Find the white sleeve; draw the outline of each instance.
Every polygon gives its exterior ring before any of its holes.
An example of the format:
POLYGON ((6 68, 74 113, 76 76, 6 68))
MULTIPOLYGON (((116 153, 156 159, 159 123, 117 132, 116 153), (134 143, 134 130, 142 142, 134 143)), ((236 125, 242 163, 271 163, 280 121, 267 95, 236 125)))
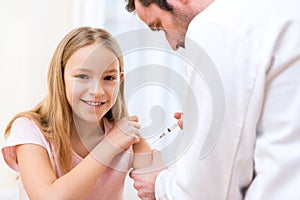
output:
POLYGON ((300 199, 300 193, 299 189, 300 183, 300 155, 299 151, 300 143, 300 41, 299 37, 300 31, 300 23, 292 22, 287 25, 278 41, 278 45, 274 52, 274 58, 272 67, 268 73, 267 77, 266 94, 264 106, 258 126, 258 132, 255 153, 255 177, 248 190, 245 199, 249 200, 256 199, 276 200, 287 199, 300 199))
MULTIPOLYGON (((176 161, 176 166, 172 168, 163 171, 157 176, 155 184, 155 191, 156 199, 161 200, 171 200, 196 199, 199 195, 199 189, 202 190, 199 186, 206 182, 201 180, 201 176, 206 175, 205 171, 201 171, 201 168, 206 167, 204 162, 199 158, 202 144, 209 128, 211 120, 212 103, 211 102, 210 92, 204 80, 193 70, 187 70, 187 76, 196 96, 198 109, 199 112, 197 116, 197 131, 193 133, 183 131, 183 135, 181 135, 181 144, 172 150, 172 156, 177 153, 176 161)), ((188 125, 188 121, 184 121, 184 128, 188 125)), ((214 170, 212 166, 211 170, 214 170)))

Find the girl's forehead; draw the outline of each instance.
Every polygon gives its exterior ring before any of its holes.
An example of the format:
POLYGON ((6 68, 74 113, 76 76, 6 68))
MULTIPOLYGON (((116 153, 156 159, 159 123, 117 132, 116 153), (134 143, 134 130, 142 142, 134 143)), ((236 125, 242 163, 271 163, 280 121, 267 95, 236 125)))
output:
POLYGON ((85 63, 102 63, 107 64, 112 62, 118 59, 114 52, 106 47, 101 45, 97 45, 96 47, 91 50, 85 59, 85 63))
POLYGON ((93 69, 99 71, 105 71, 115 69, 119 69, 119 62, 117 57, 116 55, 110 52, 101 54, 98 55, 96 54, 88 57, 83 63, 82 68, 93 69))
POLYGON ((114 61, 108 65, 98 65, 95 63, 88 65, 87 64, 80 66, 75 67, 72 71, 90 72, 92 73, 101 72, 116 72, 120 71, 118 61, 114 61))
POLYGON ((86 46, 79 49, 72 55, 67 63, 67 67, 69 63, 69 65, 72 68, 76 67, 77 68, 79 67, 84 69, 93 68, 101 68, 104 70, 107 68, 114 68, 119 66, 118 58, 114 52, 108 48, 102 45, 93 44, 93 45, 86 46))

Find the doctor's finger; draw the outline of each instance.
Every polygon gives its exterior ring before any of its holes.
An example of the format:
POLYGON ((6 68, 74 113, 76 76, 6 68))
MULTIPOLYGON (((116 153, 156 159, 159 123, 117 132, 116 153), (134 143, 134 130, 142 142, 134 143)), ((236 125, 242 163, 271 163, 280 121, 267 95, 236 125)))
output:
POLYGON ((174 114, 174 118, 179 119, 182 117, 183 113, 181 112, 177 112, 175 113, 174 114))
POLYGON ((134 171, 136 170, 131 170, 129 173, 129 177, 133 179, 135 179, 135 172, 134 171))
POLYGON ((144 192, 142 191, 138 191, 137 195, 139 195, 137 196, 143 200, 155 200, 155 197, 153 193, 144 192))
POLYGON ((139 179, 140 181, 143 174, 139 173, 137 170, 133 170, 129 173, 129 177, 133 179, 134 179, 135 182, 139 181, 139 179))

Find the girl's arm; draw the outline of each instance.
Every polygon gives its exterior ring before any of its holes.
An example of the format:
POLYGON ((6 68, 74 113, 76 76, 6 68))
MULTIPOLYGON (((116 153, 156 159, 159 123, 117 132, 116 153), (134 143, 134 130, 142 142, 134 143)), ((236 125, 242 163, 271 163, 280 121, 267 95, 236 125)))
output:
MULTIPOLYGON (((134 144, 133 147, 134 155, 133 164, 133 168, 136 169, 143 168, 147 167, 151 165, 153 160, 153 151, 151 147, 146 140, 142 138, 140 134, 139 133, 140 141, 140 142, 134 144)), ((182 130, 183 126, 183 120, 182 122, 183 113, 181 112, 178 112, 174 113, 174 119, 175 117, 178 121, 178 125, 182 130)))
POLYGON ((145 139, 142 138, 141 137, 139 142, 134 144, 133 146, 134 156, 133 161, 133 165, 132 165, 134 169, 144 168, 150 166, 152 162, 152 149, 151 147, 145 139))
POLYGON ((20 175, 26 192, 31 200, 49 199, 53 200, 68 199, 85 199, 101 175, 102 175, 106 168, 105 163, 109 163, 115 155, 116 155, 121 151, 128 148, 131 145, 139 141, 136 137, 123 132, 118 126, 114 126, 104 139, 96 146, 94 150, 83 159, 79 164, 66 174, 58 178, 52 167, 47 151, 41 146, 33 144, 25 144, 17 146, 16 150, 20 175))
POLYGON ((90 154, 83 159, 76 167, 62 177, 58 178, 55 173, 50 162, 49 157, 46 150, 41 146, 33 144, 25 144, 17 147, 17 154, 20 173, 21 178, 27 194, 31 200, 64 199, 85 199, 90 190, 105 170, 106 166, 99 162, 90 154))

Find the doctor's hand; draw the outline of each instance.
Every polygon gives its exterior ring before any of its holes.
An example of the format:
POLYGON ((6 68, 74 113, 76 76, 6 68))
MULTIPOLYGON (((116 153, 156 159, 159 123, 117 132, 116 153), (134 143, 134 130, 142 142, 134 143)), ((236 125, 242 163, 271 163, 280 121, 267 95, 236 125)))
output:
POLYGON ((152 150, 153 161, 151 165, 149 167, 141 169, 132 170, 129 175, 133 180, 134 178, 134 187, 138 192, 138 197, 142 199, 143 200, 155 200, 155 184, 156 178, 160 172, 166 169, 161 158, 160 152, 155 150, 153 152, 152 150))
POLYGON ((182 121, 183 113, 181 112, 178 112, 174 113, 174 119, 175 117, 178 121, 178 125, 182 130, 183 128, 183 119, 182 121))

